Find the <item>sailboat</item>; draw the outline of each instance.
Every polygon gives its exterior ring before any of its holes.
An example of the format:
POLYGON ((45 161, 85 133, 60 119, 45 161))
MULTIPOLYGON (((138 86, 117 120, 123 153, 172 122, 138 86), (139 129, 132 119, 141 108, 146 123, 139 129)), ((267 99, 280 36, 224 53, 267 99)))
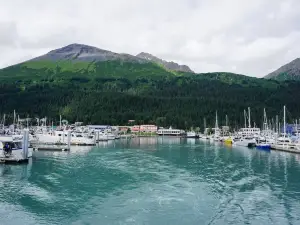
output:
POLYGON ((269 150, 270 150, 271 146, 271 144, 274 144, 275 140, 273 138, 273 132, 269 127, 266 112, 265 108, 264 107, 263 124, 263 129, 260 136, 258 138, 258 142, 256 146, 258 149, 269 150))
POLYGON ((292 151, 296 149, 298 149, 298 145, 297 147, 294 143, 293 144, 291 138, 288 137, 286 133, 286 106, 284 106, 284 114, 283 121, 284 119, 283 133, 277 138, 276 143, 277 144, 271 145, 272 150, 273 149, 287 151, 292 151))
POLYGON ((218 124, 218 115, 216 110, 216 119, 215 123, 214 134, 211 138, 211 140, 216 141, 216 142, 220 141, 220 130, 218 124))
POLYGON ((247 115, 246 111, 244 111, 245 127, 240 129, 240 130, 237 137, 233 139, 233 144, 237 146, 250 147, 255 147, 256 145, 256 139, 254 139, 260 135, 260 129, 258 128, 252 128, 251 125, 251 119, 250 115, 251 115, 250 107, 248 107, 248 127, 246 127, 246 119, 247 115))

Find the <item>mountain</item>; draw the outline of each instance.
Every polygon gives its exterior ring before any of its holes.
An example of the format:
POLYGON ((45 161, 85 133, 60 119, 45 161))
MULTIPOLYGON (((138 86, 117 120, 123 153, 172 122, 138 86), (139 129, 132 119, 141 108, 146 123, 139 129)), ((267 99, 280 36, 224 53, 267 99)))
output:
POLYGON ((291 62, 281 67, 277 70, 265 76, 266 79, 283 80, 300 80, 300 58, 297 58, 291 62))
POLYGON ((148 60, 161 65, 165 67, 166 69, 175 71, 184 72, 194 73, 188 66, 184 65, 180 65, 174 62, 169 62, 161 59, 148 53, 142 52, 136 56, 142 59, 148 60))
POLYGON ((269 118, 282 114, 282 106, 286 104, 290 115, 298 116, 300 105, 298 98, 300 94, 300 81, 282 82, 269 79, 260 79, 236 74, 220 72, 201 74, 173 71, 181 66, 169 67, 163 66, 162 62, 146 54, 135 56, 124 54, 120 54, 86 45, 74 44, 51 51, 44 55, 16 65, 5 68, 0 70, 0 116, 6 113, 7 123, 12 120, 11 111, 16 110, 20 116, 32 118, 44 116, 57 123, 59 114, 71 122, 82 121, 88 124, 103 124, 122 125, 133 119, 140 123, 154 123, 160 126, 171 126, 185 129, 198 126, 202 127, 204 116, 208 124, 213 128, 215 119, 215 111, 218 110, 220 124, 224 124, 225 115, 228 115, 231 126, 236 128, 243 124, 243 110, 249 106, 251 107, 251 117, 258 125, 262 119, 263 108, 266 108, 269 118))
POLYGON ((105 50, 90 46, 81 44, 73 44, 51 51, 44 55, 31 60, 29 61, 56 61, 67 60, 87 62, 96 62, 111 61, 118 60, 126 62, 146 63, 148 61, 128 54, 120 54, 105 50))
POLYGON ((177 76, 176 71, 167 70, 160 65, 149 60, 127 54, 120 54, 86 45, 78 44, 72 44, 67 46, 51 51, 46 54, 19 64, 0 70, 0 79, 8 81, 11 80, 33 80, 36 82, 50 78, 54 81, 68 79, 71 77, 77 76, 82 77, 79 79, 88 79, 91 77, 116 78, 125 78, 129 79, 142 78, 147 78, 158 79, 171 76, 177 76))

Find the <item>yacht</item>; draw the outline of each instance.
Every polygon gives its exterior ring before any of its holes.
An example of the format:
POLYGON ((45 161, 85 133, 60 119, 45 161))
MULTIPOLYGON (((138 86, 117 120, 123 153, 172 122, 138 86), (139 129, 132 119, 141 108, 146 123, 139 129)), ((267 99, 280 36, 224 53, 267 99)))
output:
POLYGON ((242 137, 238 138, 234 138, 232 141, 232 144, 236 146, 249 147, 255 147, 256 145, 256 139, 249 137, 242 137))

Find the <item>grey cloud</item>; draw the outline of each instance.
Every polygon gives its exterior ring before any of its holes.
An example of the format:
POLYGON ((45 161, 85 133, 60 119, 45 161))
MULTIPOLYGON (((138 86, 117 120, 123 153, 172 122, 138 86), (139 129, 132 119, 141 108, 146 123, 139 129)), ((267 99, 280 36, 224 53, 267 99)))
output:
POLYGON ((262 76, 293 59, 300 56, 300 13, 300 2, 296 0, 201 0, 154 0, 150 1, 142 0, 113 0, 109 1, 99 0, 60 0, 46 1, 33 0, 29 1, 17 0, 6 1, 0 0, 0 60, 0 68, 11 64, 18 63, 20 59, 37 56, 49 50, 63 46, 74 42, 92 45, 112 51, 134 54, 144 51, 165 59, 174 61, 189 65, 192 69, 198 72, 204 72, 223 71, 241 73, 253 76, 262 76), (2 51, 5 46, 5 55, 2 51))

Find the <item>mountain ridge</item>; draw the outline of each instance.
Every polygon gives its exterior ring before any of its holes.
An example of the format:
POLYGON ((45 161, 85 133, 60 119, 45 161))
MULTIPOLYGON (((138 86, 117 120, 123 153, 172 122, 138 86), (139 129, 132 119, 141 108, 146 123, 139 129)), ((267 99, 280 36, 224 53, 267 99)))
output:
POLYGON ((271 79, 284 81, 285 80, 300 80, 300 58, 296 58, 290 62, 280 67, 280 68, 269 74, 264 77, 266 79, 271 79))
POLYGON ((139 58, 135 56, 128 54, 121 53, 121 54, 91 46, 83 44, 74 43, 57 49, 52 50, 49 52, 43 55, 30 60, 29 61, 47 60, 54 61, 65 60, 84 61, 89 62, 96 61, 103 62, 101 61, 117 60, 135 62, 141 63, 145 63, 146 61, 139 58))
POLYGON ((195 73, 186 65, 181 65, 172 61, 169 61, 171 62, 159 58, 149 53, 143 52, 142 52, 137 55, 136 56, 140 58, 148 60, 162 65, 167 69, 175 71, 184 72, 195 73))

